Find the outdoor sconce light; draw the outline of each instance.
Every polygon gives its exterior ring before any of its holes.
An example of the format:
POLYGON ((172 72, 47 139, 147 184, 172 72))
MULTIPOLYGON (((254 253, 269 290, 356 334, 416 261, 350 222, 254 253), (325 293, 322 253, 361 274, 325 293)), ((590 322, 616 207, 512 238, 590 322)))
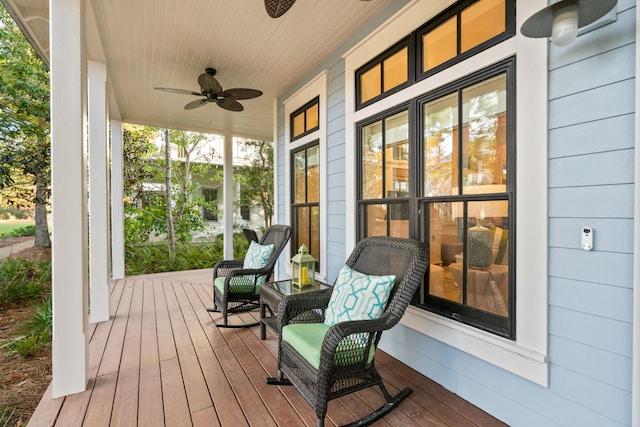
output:
POLYGON ((315 284, 315 264, 316 260, 310 255, 307 247, 303 244, 299 249, 298 253, 292 258, 292 284, 297 287, 301 287, 315 284))
POLYGON ((551 37, 553 45, 560 46, 564 46, 569 44, 576 38, 578 29, 590 24, 596 21, 610 11, 616 4, 618 0, 560 0, 544 8, 527 19, 521 27, 521 33, 527 37, 536 38, 551 37))

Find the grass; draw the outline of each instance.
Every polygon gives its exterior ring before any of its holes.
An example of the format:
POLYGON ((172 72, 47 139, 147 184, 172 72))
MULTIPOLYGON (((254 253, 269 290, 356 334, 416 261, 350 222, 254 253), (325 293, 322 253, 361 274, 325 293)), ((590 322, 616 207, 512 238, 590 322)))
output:
POLYGON ((7 222, 0 221, 0 237, 10 237, 27 236, 35 234, 35 225, 33 221, 5 221, 7 222))

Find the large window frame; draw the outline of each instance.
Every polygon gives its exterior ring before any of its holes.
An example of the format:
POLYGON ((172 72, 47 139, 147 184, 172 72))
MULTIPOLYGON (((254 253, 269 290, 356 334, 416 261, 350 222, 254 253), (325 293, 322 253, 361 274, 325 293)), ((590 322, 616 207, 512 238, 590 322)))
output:
POLYGON ((290 204, 291 212, 291 223, 293 232, 291 238, 291 258, 298 253, 298 248, 304 243, 307 247, 310 253, 316 260, 316 271, 320 272, 320 267, 322 260, 320 256, 320 228, 322 224, 320 218, 320 176, 322 172, 319 160, 320 147, 319 139, 290 151, 290 161, 292 165, 291 184, 292 191, 290 204), (294 172, 299 169, 294 166, 299 160, 304 163, 300 169, 303 173, 300 177, 294 172), (318 168, 313 172, 308 162, 311 157, 316 157, 312 166, 318 168), (306 214, 307 221, 302 221, 306 214), (309 188, 314 186, 318 188, 309 188))
MULTIPOLYGON (((508 340, 449 318, 410 306, 400 324, 419 333, 543 386, 549 385, 548 339, 548 282, 547 151, 547 79, 548 65, 547 44, 545 40, 529 39, 517 34, 470 57, 405 89, 361 109, 357 109, 355 72, 370 60, 380 49, 406 37, 406 28, 419 28, 428 20, 437 16, 443 10, 429 2, 416 2, 407 7, 372 32, 353 49, 345 54, 345 87, 346 194, 356 194, 357 136, 356 123, 415 98, 419 94, 427 93, 508 57, 517 56, 516 84, 517 172, 518 197, 516 201, 518 215, 516 250, 518 254, 517 267, 516 340, 508 340)), ((352 231, 346 235, 345 256, 356 246, 357 201, 355 197, 348 197, 345 203, 347 229, 352 231)), ((517 23, 548 4, 545 0, 518 1, 517 23)), ((408 361, 406 354, 420 351, 421 343, 405 342, 398 346, 383 345, 383 349, 395 356, 408 361)))
MULTIPOLYGON (((467 254, 468 234, 472 219, 468 208, 480 202, 506 202, 508 209, 508 232, 506 238, 509 264, 508 269, 506 315, 500 315, 488 310, 479 310, 467 302, 468 273, 471 268, 467 262, 463 262, 463 283, 461 283, 463 301, 457 302, 431 294, 433 284, 429 280, 436 275, 428 274, 425 285, 416 295, 412 304, 453 319, 510 339, 515 340, 516 275, 515 267, 516 215, 515 208, 516 162, 515 93, 515 76, 516 58, 512 57, 463 78, 436 90, 418 99, 417 117, 419 130, 424 127, 422 120, 425 106, 430 102, 440 99, 450 94, 455 94, 458 99, 458 129, 462 129, 463 113, 462 93, 465 89, 503 75, 506 77, 506 126, 505 130, 506 142, 506 180, 504 191, 484 194, 465 193, 462 174, 464 156, 457 156, 456 165, 459 175, 456 179, 457 194, 429 196, 424 194, 418 196, 417 204, 420 215, 419 223, 422 228, 420 238, 428 244, 434 235, 430 222, 430 206, 437 204, 457 204, 464 207, 463 221, 460 238, 463 243, 462 253, 467 254)), ((463 149, 463 132, 459 131, 455 142, 460 153, 463 149)), ((421 136, 418 142, 419 152, 424 152, 424 132, 418 132, 421 136)), ((425 171, 422 155, 418 160, 419 164, 418 171, 425 171)), ((438 268, 431 260, 429 269, 438 268)), ((423 183, 424 177, 420 176, 418 182, 423 183)))
MULTIPOLYGON (((386 222, 386 229, 381 233, 382 226, 374 227, 378 234, 421 239, 429 246, 431 237, 429 209, 432 204, 450 203, 464 206, 462 234, 460 238, 466 246, 460 250, 466 253, 467 231, 470 225, 466 207, 481 202, 507 201, 509 208, 509 229, 515 230, 515 124, 515 58, 512 57, 463 78, 361 122, 357 124, 357 158, 361 159, 358 165, 357 222, 357 241, 371 235, 372 222, 386 222), (483 194, 464 194, 462 183, 463 156, 457 156, 455 169, 461 174, 455 180, 458 190, 445 195, 429 196, 423 195, 424 171, 423 156, 424 150, 423 113, 424 105, 453 93, 459 99, 456 128, 462 129, 462 94, 465 89, 492 79, 497 76, 506 76, 506 147, 507 154, 505 191, 501 193, 483 194), (397 197, 388 190, 386 130, 385 125, 388 119, 396 117, 406 111, 408 118, 407 136, 409 157, 408 162, 409 187, 407 193, 397 197), (374 125, 380 129, 377 140, 378 156, 374 160, 381 164, 375 177, 365 171, 366 155, 365 149, 367 130, 374 125), (406 225, 399 232, 397 226, 392 228, 393 212, 405 211, 401 218, 406 225), (372 182, 378 182, 378 187, 364 192, 365 185, 370 188, 372 182), (376 213, 375 219, 370 218, 372 212, 376 213)), ((458 302, 436 296, 431 293, 430 271, 426 276, 424 285, 418 292, 412 303, 416 306, 510 339, 515 339, 515 266, 509 266, 506 294, 508 311, 505 316, 467 303, 467 262, 462 262, 464 272, 460 286, 463 301, 458 302)), ((506 234, 508 240, 509 260, 515 261, 515 232, 506 234)), ((455 142, 458 152, 463 151, 463 132, 459 131, 455 142)), ((441 268, 432 264, 430 268, 441 268)))

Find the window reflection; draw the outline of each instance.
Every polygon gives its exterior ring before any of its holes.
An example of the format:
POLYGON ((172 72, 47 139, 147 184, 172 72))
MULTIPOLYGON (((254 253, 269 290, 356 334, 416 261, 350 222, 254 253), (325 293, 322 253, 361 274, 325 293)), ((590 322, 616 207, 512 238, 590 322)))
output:
POLYGON ((425 148, 424 157, 425 172, 424 195, 433 197, 446 195, 457 194, 458 160, 458 109, 457 92, 424 105, 424 144, 425 148))
MULTIPOLYGON (((462 90, 463 106, 463 191, 466 195, 472 192, 469 187, 476 186, 506 183, 506 76, 504 74, 462 90)), ((490 191, 481 191, 485 193, 490 191)))

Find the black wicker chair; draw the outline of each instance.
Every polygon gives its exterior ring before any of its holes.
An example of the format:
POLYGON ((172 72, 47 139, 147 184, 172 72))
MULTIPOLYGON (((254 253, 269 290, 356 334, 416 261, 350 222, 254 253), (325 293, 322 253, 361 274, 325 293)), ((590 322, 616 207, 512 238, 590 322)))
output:
POLYGON ((377 276, 394 274, 396 278, 386 308, 381 316, 373 320, 360 320, 337 323, 328 329, 322 342, 317 369, 289 343, 282 339, 283 329, 289 324, 314 321, 320 312, 324 313, 332 293, 304 293, 289 299, 286 306, 280 305, 278 314, 281 322, 279 341, 278 378, 267 378, 267 383, 278 385, 293 384, 316 411, 318 426, 323 426, 329 400, 375 385, 379 386, 386 401, 382 407, 352 425, 368 425, 384 416, 413 391, 407 387, 395 396, 391 396, 385 387, 374 365, 373 355, 383 331, 389 329, 398 323, 423 279, 428 263, 428 258, 424 243, 415 240, 386 237, 370 237, 359 242, 346 263, 350 268, 364 274, 377 276))
POLYGON ((228 314, 247 311, 259 308, 259 286, 261 282, 270 280, 274 268, 279 256, 290 238, 291 232, 291 227, 287 225, 273 225, 266 230, 259 242, 262 245, 274 244, 273 251, 266 265, 259 269, 243 269, 244 260, 224 260, 215 264, 213 270, 213 301, 214 307, 207 310, 213 312, 221 312, 223 317, 223 323, 216 326, 234 328, 255 326, 260 323, 233 325, 228 324, 228 314), (216 278, 225 277, 223 292, 215 286, 216 278))

